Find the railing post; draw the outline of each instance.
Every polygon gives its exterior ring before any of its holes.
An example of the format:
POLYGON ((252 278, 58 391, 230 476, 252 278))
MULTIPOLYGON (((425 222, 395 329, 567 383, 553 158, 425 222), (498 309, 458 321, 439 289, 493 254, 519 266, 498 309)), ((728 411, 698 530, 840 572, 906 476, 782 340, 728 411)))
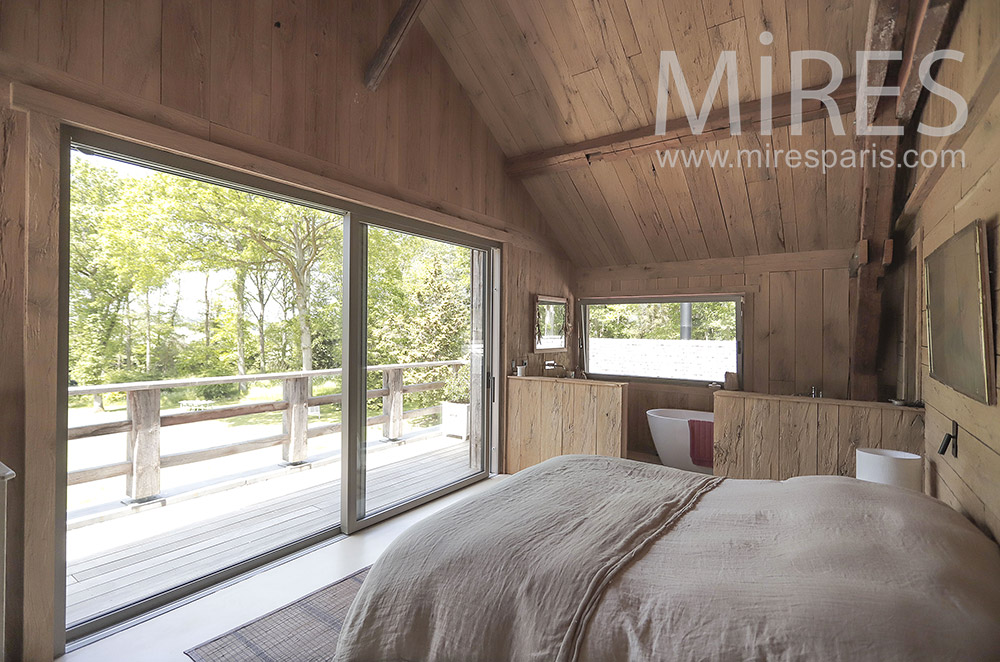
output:
POLYGON ((383 424, 383 435, 386 439, 395 440, 402 438, 403 408, 403 368, 394 368, 383 371, 383 388, 388 390, 388 394, 383 396, 383 414, 388 415, 389 419, 387 423, 383 424))
POLYGON ((306 462, 307 452, 308 407, 309 387, 309 377, 296 377, 283 380, 283 387, 284 398, 288 405, 283 414, 283 433, 288 436, 283 445, 282 456, 285 462, 291 464, 301 464, 306 462))
POLYGON ((128 434, 127 458, 131 465, 127 477, 126 493, 133 502, 147 501, 156 497, 160 490, 160 388, 147 390, 129 391, 126 394, 128 418, 132 422, 128 434))

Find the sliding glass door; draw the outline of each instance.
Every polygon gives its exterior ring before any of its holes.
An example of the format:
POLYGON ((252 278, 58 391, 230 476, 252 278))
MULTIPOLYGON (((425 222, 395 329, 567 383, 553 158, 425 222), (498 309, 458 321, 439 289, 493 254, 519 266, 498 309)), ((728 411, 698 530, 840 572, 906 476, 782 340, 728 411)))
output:
POLYGON ((343 225, 345 214, 329 207, 277 197, 266 191, 219 184, 204 177, 79 144, 70 149, 69 331, 66 538, 66 623, 84 632, 110 622, 138 605, 155 606, 188 587, 277 552, 340 533, 340 352, 343 225))
POLYGON ((368 226, 366 236, 365 358, 366 416, 360 447, 362 507, 358 518, 366 517, 482 473, 485 466, 484 443, 488 418, 484 413, 487 367, 484 342, 487 319, 488 253, 484 250, 383 227, 368 226))
POLYGON ((493 419, 493 265, 495 244, 84 131, 75 131, 64 155, 68 172, 69 295, 67 473, 66 531, 64 612, 70 640, 86 636, 341 533, 348 533, 486 476, 493 419))

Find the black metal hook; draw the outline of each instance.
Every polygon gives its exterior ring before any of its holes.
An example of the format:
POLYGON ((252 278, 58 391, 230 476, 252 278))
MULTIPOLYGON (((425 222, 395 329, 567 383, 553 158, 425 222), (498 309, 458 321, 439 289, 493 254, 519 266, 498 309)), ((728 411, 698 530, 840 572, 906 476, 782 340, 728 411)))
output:
POLYGON ((958 439, 959 427, 956 421, 952 421, 952 429, 951 433, 945 435, 938 450, 938 454, 944 455, 950 444, 952 449, 952 455, 957 458, 958 454, 958 439))

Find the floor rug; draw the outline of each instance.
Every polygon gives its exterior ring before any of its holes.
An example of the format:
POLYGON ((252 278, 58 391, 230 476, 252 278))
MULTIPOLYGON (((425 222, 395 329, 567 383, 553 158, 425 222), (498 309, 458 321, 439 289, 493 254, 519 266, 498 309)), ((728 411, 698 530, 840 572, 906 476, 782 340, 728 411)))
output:
POLYGON ((369 570, 369 566, 346 578, 185 652, 195 662, 324 662, 333 658, 344 619, 369 570))

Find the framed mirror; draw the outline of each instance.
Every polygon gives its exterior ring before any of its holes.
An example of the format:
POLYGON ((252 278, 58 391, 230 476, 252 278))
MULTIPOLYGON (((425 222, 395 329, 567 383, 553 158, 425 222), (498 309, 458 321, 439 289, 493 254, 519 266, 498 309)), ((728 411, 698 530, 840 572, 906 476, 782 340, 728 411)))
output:
POLYGON ((996 403, 994 333, 991 305, 992 294, 987 253, 987 235, 984 223, 980 220, 961 230, 926 257, 924 268, 930 372, 930 377, 983 404, 992 405, 996 403))
POLYGON ((535 328, 535 335, 534 352, 539 353, 565 351, 567 347, 568 315, 568 302, 566 298, 550 296, 538 295, 536 299, 535 328))

